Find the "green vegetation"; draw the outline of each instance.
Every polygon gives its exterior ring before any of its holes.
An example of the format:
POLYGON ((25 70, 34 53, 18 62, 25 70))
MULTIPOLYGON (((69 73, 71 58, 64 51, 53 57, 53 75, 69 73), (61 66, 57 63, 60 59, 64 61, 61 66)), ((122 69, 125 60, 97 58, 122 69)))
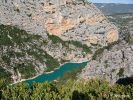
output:
POLYGON ((101 48, 97 50, 96 50, 92 58, 93 60, 97 60, 95 59, 99 56, 103 53, 105 48, 101 48))
POLYGON ((57 81, 61 82, 59 84, 61 83, 62 85, 64 83, 69 79, 75 80, 74 79, 76 80, 77 79, 77 75, 82 72, 82 70, 84 66, 82 67, 81 67, 77 69, 72 70, 72 71, 67 72, 62 76, 64 77, 59 78, 57 81))
POLYGON ((119 41, 116 41, 116 42, 109 44, 107 45, 109 46, 105 46, 102 48, 98 48, 100 49, 96 50, 92 58, 94 60, 98 59, 96 58, 100 56, 101 56, 105 49, 109 50, 115 45, 119 43, 119 41))
POLYGON ((34 75, 34 73, 36 73, 34 66, 33 67, 32 63, 25 63, 27 64, 21 63, 23 64, 19 64, 16 66, 16 70, 17 68, 19 72, 23 75, 22 78, 28 78, 34 75))
POLYGON ((133 39, 130 39, 128 43, 131 45, 133 45, 133 39))
POLYGON ((45 56, 47 60, 46 61, 46 65, 48 66, 47 69, 48 72, 51 71, 57 67, 61 66, 60 65, 57 59, 55 59, 50 55, 46 53, 45 52, 45 56))
POLYGON ((36 74, 36 72, 35 67, 39 67, 41 65, 39 64, 44 65, 46 64, 48 68, 48 71, 50 71, 54 69, 54 68, 59 66, 59 63, 57 59, 55 59, 51 56, 46 53, 41 47, 46 45, 47 43, 47 41, 43 39, 43 37, 39 35, 28 34, 26 31, 18 29, 17 27, 12 26, 0 25, 0 43, 1 51, 0 55, 2 59, 0 62, 0 70, 2 70, 1 75, 0 73, 0 78, 4 77, 7 78, 9 72, 3 71, 5 69, 1 69, 2 67, 6 65, 6 67, 11 68, 12 66, 16 73, 16 75, 18 70, 22 75, 23 78, 27 78, 31 77, 36 74), (14 61, 15 58, 18 61, 14 61))
POLYGON ((15 85, 6 87, 3 88, 4 85, 1 84, 5 84, 4 83, 0 81, 0 86, 1 94, 0 96, 1 100, 132 100, 133 98, 133 84, 125 86, 116 84, 114 85, 109 85, 109 83, 105 81, 96 79, 98 80, 81 80, 77 81, 73 80, 69 80, 64 83, 59 85, 58 82, 48 83, 49 82, 41 83, 37 83, 33 84, 31 88, 29 88, 28 84, 24 83, 19 83, 15 85))
MULTIPOLYGON (((45 40, 39 35, 28 34, 26 31, 22 30, 21 30, 16 27, 1 25, 0 26, 0 45, 2 48, 2 52, 0 56, 2 57, 2 62, 1 66, 6 65, 8 67, 12 66, 16 73, 16 75, 18 70, 22 75, 23 78, 28 78, 34 76, 36 73, 35 67, 39 67, 41 65, 45 65, 46 63, 47 69, 46 71, 50 71, 54 69, 60 65, 60 62, 56 59, 54 58, 42 49, 42 45, 43 47, 47 44, 47 40, 45 40), (15 59, 18 61, 13 61, 15 59)), ((87 46, 87 45, 77 41, 64 41, 58 37, 53 35, 49 35, 48 33, 48 38, 55 44, 61 43, 64 46, 69 49, 70 51, 69 44, 71 44, 78 48, 83 49, 82 51, 87 53, 91 53, 90 47, 87 46)), ((62 63, 67 61, 64 60, 60 61, 62 62, 62 63)))
POLYGON ((27 43, 33 42, 34 38, 35 40, 42 39, 41 36, 37 35, 32 35, 27 33, 26 31, 18 29, 17 27, 8 26, 2 25, 0 25, 0 45, 3 46, 3 45, 6 46, 14 46, 15 43, 20 46, 22 46, 26 43, 27 43))
POLYGON ((75 46, 83 49, 83 52, 90 53, 92 53, 91 48, 90 50, 90 46, 89 48, 86 44, 82 44, 81 42, 77 41, 70 41, 67 43, 73 44, 75 46))
POLYGON ((66 62, 70 62, 70 60, 62 59, 61 59, 60 63, 62 64, 66 62))
POLYGON ((2 93, 4 89, 5 89, 7 84, 8 84, 8 80, 7 82, 4 78, 0 78, 0 100, 2 99, 1 96, 2 98, 2 93))
POLYGON ((81 1, 85 4, 83 5, 87 4, 90 4, 91 3, 90 0, 79 0, 77 1, 81 1))
POLYGON ((120 77, 122 77, 124 74, 124 68, 120 68, 120 69, 117 75, 120 77))
POLYGON ((104 68, 108 68, 109 67, 108 60, 105 60, 104 64, 105 64, 104 68))
POLYGON ((54 44, 59 43, 65 44, 65 41, 64 41, 57 36, 53 35, 49 35, 49 33, 47 33, 49 39, 52 40, 52 41, 54 44))
POLYGON ((86 44, 82 44, 81 42, 77 41, 64 41, 57 36, 53 35, 49 35, 47 32, 47 34, 50 40, 52 40, 52 41, 54 44, 59 43, 61 43, 63 46, 68 47, 68 44, 71 44, 79 48, 82 48, 83 50, 83 52, 88 53, 92 53, 91 48, 90 50, 90 46, 89 48, 86 44))
POLYGON ((10 82, 11 78, 10 80, 11 73, 8 72, 0 66, 0 79, 4 78, 9 81, 8 84, 10 82))

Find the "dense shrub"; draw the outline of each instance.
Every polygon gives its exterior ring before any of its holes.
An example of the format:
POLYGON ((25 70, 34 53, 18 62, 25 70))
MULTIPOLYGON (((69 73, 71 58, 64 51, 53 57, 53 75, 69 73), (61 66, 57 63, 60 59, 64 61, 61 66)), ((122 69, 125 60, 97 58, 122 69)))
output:
MULTIPOLYGON (((5 88, 1 88, 0 90, 2 91, 1 96, 1 100, 104 100, 131 100, 133 99, 132 94, 133 96, 133 85, 127 85, 125 86, 116 84, 114 85, 109 85, 109 83, 105 81, 99 80, 79 80, 77 81, 73 80, 69 80, 63 84, 60 84, 59 86, 58 82, 48 83, 49 82, 40 83, 36 83, 31 86, 33 87, 29 87, 28 84, 24 83, 20 83, 12 86, 9 86, 5 88)), ((2 86, 1 84, 0 86, 2 86)))

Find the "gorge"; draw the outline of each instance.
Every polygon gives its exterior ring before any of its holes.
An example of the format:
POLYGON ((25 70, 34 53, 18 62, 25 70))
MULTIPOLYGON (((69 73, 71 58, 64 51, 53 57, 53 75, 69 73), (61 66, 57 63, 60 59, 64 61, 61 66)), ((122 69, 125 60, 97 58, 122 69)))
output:
POLYGON ((1 48, 0 58, 1 56, 0 62, 1 60, 0 66, 7 78, 10 78, 11 82, 16 82, 41 74, 47 71, 50 71, 57 67, 66 62, 79 62, 90 61, 97 50, 106 46, 118 40, 119 36, 117 27, 109 21, 95 5, 90 2, 85 2, 81 0, 33 0, 29 1, 25 0, 18 0, 14 1, 0 0, 0 14, 1 34, 0 32, 1 38, 1 48))

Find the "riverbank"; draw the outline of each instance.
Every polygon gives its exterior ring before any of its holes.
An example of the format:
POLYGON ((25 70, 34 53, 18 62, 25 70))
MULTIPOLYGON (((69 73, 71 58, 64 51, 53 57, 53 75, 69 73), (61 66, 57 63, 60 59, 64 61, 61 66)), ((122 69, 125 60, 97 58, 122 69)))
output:
POLYGON ((80 62, 66 62, 62 64, 60 64, 60 67, 54 69, 53 71, 41 73, 31 78, 25 79, 21 79, 21 80, 11 84, 9 85, 13 85, 21 82, 25 82, 31 80, 33 80, 42 75, 46 75, 51 74, 58 70, 62 67, 66 65, 67 64, 77 64, 88 63, 88 61, 82 61, 84 62, 78 61, 80 62))

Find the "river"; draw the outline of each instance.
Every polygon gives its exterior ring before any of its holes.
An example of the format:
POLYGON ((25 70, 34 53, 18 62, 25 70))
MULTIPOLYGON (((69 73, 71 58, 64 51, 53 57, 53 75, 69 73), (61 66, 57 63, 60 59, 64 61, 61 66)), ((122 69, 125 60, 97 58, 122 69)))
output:
POLYGON ((72 71, 76 69, 78 69, 82 67, 85 67, 86 66, 88 62, 85 62, 81 63, 67 63, 61 66, 57 69, 56 69, 53 71, 49 73, 45 73, 35 78, 27 80, 25 82, 31 85, 32 84, 35 82, 36 83, 41 83, 47 81, 52 81, 57 79, 61 77, 67 72, 72 71))

